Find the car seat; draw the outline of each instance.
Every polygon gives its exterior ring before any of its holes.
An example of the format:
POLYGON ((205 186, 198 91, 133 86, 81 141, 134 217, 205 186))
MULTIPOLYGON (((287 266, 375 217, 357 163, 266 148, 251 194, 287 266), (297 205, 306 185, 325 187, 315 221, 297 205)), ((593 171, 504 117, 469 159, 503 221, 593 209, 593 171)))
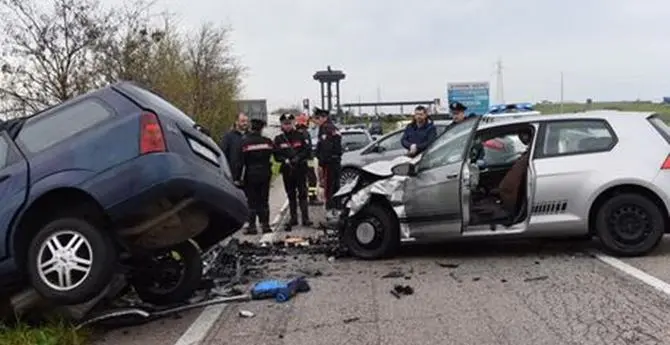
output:
POLYGON ((530 160, 526 159, 516 168, 523 169, 524 172, 521 177, 518 188, 514 204, 504 205, 500 198, 499 189, 495 189, 489 192, 488 197, 483 199, 480 203, 472 208, 472 212, 475 214, 477 219, 485 220, 494 228, 496 224, 501 224, 505 226, 510 226, 519 222, 526 217, 527 209, 527 182, 528 168, 530 160))

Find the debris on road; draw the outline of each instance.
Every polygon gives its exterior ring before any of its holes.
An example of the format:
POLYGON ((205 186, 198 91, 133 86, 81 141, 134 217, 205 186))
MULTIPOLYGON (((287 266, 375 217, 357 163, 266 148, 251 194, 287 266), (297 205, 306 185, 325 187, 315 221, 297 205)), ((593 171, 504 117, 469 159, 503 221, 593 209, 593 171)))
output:
POLYGON ((255 316, 256 315, 252 312, 247 310, 240 310, 239 312, 239 316, 243 318, 251 318, 255 316))
POLYGON ((411 286, 407 285, 394 285, 394 288, 390 292, 393 296, 399 299, 400 299, 402 295, 406 296, 414 294, 414 290, 411 286))
POLYGON ((394 270, 381 277, 382 279, 397 278, 401 278, 405 277, 405 273, 401 271, 395 270, 394 270))
POLYGON ((311 288, 304 277, 299 277, 289 281, 271 280, 267 280, 256 283, 251 290, 251 295, 253 299, 260 299, 273 298, 278 302, 285 302, 289 300, 298 293, 310 292, 311 288))
POLYGON ((443 268, 458 268, 459 266, 459 264, 455 263, 450 263, 436 262, 437 265, 443 268))
POLYGON ((344 323, 347 324, 354 322, 356 322, 360 320, 360 318, 358 317, 351 317, 353 318, 348 318, 343 320, 344 323))
POLYGON ((539 281, 547 280, 549 277, 545 275, 546 276, 540 276, 528 278, 524 279, 524 282, 528 282, 539 281))

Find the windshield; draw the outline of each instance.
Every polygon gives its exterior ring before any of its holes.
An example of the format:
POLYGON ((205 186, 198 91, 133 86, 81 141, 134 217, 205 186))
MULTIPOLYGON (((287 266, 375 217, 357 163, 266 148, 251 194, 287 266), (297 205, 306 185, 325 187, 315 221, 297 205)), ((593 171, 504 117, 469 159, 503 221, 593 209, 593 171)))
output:
POLYGON ((431 154, 431 152, 438 151, 443 146, 454 140, 454 138, 464 135, 464 133, 470 133, 474 128, 477 125, 478 121, 473 120, 469 120, 458 124, 446 131, 435 140, 429 147, 426 151, 426 154, 431 154))

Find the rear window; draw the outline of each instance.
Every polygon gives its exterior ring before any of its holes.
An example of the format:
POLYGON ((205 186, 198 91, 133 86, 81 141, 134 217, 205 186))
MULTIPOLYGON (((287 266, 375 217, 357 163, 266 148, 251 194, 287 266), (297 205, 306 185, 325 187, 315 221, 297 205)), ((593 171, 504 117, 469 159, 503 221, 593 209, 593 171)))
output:
POLYGON ((666 142, 670 144, 670 129, 667 125, 661 118, 656 115, 653 115, 647 119, 650 123, 666 141, 666 142))
POLYGON ((32 153, 36 153, 54 145, 90 128, 99 123, 113 116, 113 112, 98 101, 93 99, 87 99, 66 107, 58 108, 54 111, 28 119, 17 136, 16 140, 22 148, 32 153))
POLYGON ((191 118, 182 111, 155 93, 129 83, 128 83, 118 85, 118 88, 127 93, 136 101, 143 106, 151 109, 161 115, 172 117, 174 120, 188 124, 189 126, 193 126, 195 123, 191 118))

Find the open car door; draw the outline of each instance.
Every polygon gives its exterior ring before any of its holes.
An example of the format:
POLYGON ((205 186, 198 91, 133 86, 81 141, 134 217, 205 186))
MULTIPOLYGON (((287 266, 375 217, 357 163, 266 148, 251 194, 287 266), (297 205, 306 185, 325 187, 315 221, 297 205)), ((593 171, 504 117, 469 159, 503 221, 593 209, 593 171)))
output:
POLYGON ((416 165, 413 174, 405 183, 403 194, 403 203, 405 207, 405 217, 399 221, 408 227, 413 237, 417 239, 424 236, 435 237, 450 237, 460 235, 464 226, 462 214, 470 215, 468 210, 462 210, 463 205, 469 205, 470 195, 469 188, 463 188, 464 180, 470 180, 471 176, 468 166, 469 161, 467 153, 472 139, 482 117, 476 117, 454 126, 436 139, 426 150, 416 165))

